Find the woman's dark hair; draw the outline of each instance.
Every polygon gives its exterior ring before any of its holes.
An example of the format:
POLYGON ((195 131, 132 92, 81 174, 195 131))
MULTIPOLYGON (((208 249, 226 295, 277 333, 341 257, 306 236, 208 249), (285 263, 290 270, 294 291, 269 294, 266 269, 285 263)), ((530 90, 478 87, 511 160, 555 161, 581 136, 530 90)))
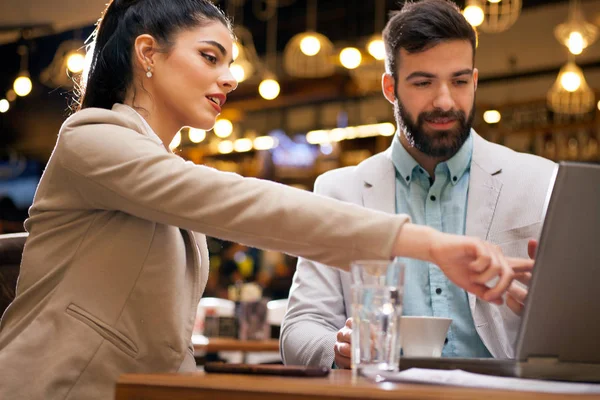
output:
POLYGON ((82 76, 82 82, 79 89, 79 101, 75 100, 77 104, 76 110, 92 107, 111 109, 114 103, 122 103, 133 80, 133 49, 135 40, 139 35, 148 34, 153 36, 167 51, 172 44, 172 35, 183 30, 200 26, 216 21, 221 22, 232 32, 231 22, 220 9, 208 0, 112 0, 107 6, 92 36, 94 39, 89 49, 92 53, 87 73, 82 76))
POLYGON ((392 12, 389 20, 383 32, 383 39, 386 51, 386 69, 396 79, 400 49, 404 49, 409 53, 418 53, 429 49, 444 41, 453 40, 468 40, 472 47, 474 60, 477 42, 477 34, 461 13, 457 5, 449 0, 424 0, 416 2, 407 2, 401 10, 392 12))

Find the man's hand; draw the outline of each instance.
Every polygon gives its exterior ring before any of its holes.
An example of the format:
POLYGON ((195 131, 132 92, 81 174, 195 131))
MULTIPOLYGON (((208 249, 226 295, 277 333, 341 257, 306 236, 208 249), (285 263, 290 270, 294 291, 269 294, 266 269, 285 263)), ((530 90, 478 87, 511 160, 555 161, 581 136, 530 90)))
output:
MULTIPOLYGON (((513 268, 515 275, 515 279, 524 284, 526 288, 513 282, 510 286, 507 292, 506 304, 515 314, 520 315, 522 314, 524 306, 528 293, 528 288, 531 277, 531 272, 533 268, 533 263, 530 268, 513 268)), ((528 255, 533 261, 537 249, 538 241, 531 239, 528 243, 528 255)))
POLYGON ((352 322, 352 318, 348 318, 344 327, 338 331, 337 336, 336 342, 334 346, 334 350, 335 358, 334 360, 337 367, 343 369, 347 369, 351 368, 351 344, 352 322))

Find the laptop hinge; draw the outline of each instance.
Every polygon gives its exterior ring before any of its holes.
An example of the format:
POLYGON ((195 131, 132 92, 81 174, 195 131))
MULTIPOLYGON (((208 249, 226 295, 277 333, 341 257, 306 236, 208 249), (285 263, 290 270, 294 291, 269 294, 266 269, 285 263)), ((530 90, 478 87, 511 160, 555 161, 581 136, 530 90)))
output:
POLYGON ((555 364, 559 363, 559 361, 558 357, 528 357, 527 359, 527 363, 530 364, 555 364))

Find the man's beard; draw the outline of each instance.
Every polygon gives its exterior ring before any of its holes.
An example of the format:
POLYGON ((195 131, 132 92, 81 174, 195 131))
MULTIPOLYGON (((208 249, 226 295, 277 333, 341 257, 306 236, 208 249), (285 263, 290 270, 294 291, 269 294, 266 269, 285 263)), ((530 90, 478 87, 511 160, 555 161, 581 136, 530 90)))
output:
POLYGON ((427 112, 423 112, 418 115, 416 123, 414 122, 406 110, 398 95, 397 100, 394 105, 394 111, 399 130, 403 132, 410 145, 414 147, 424 154, 432 157, 441 158, 450 158, 457 153, 469 136, 475 112, 475 99, 468 119, 463 111, 457 110, 444 111, 437 109, 427 112), (425 122, 439 118, 446 118, 456 120, 458 124, 456 127, 448 130, 431 131, 427 132, 424 126, 425 122))

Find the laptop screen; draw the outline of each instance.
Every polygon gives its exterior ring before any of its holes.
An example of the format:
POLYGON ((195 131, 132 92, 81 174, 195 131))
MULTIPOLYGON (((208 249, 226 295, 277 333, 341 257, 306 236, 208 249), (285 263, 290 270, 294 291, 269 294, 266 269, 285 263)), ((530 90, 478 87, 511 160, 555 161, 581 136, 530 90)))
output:
POLYGON ((600 165, 592 164, 561 162, 549 201, 537 252, 534 270, 517 342, 516 359, 523 361, 533 357, 555 358, 564 362, 600 363, 600 265, 600 165))

